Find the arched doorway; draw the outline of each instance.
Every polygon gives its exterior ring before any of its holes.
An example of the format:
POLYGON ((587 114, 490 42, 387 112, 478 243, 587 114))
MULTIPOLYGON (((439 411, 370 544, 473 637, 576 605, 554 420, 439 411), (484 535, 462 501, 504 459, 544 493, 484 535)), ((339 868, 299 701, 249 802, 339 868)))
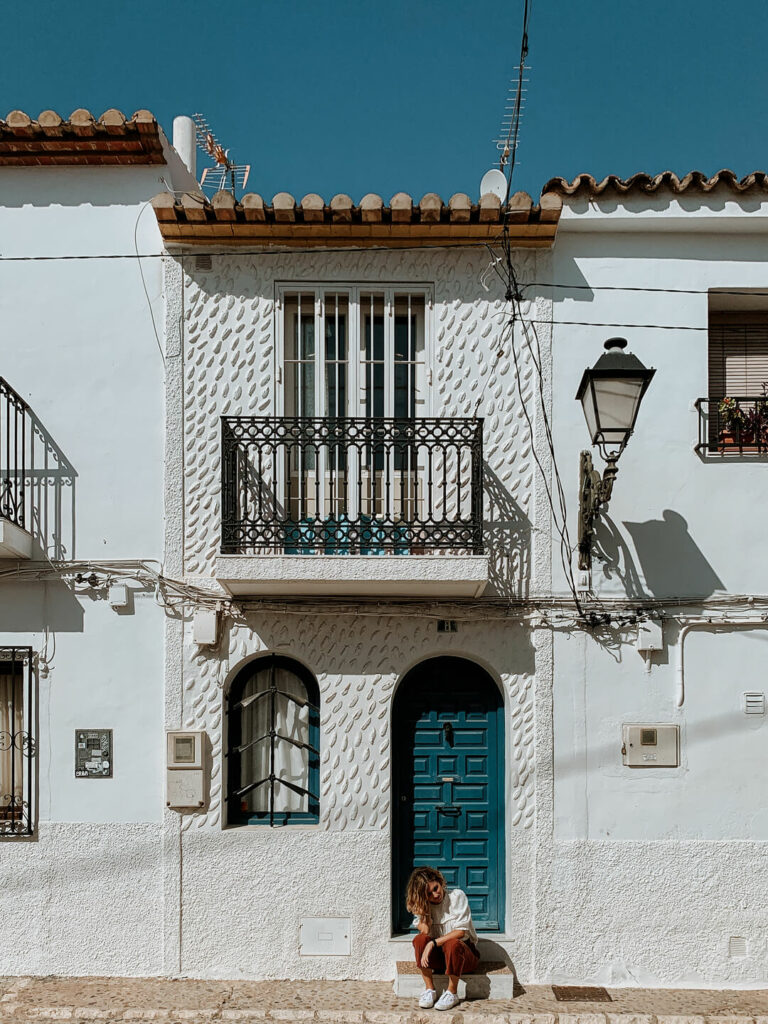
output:
POLYGON ((405 909, 404 893, 408 875, 414 866, 426 864, 441 869, 449 885, 466 891, 477 928, 490 931, 504 930, 504 721, 502 696, 490 675, 477 664, 460 657, 435 657, 419 664, 407 674, 396 692, 393 705, 393 927, 396 932, 409 931, 412 919, 405 909))

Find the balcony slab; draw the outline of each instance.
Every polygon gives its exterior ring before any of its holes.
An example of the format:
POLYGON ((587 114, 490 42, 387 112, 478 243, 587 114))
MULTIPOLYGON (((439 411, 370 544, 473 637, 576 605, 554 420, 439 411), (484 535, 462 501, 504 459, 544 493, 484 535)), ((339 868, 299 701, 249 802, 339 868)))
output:
POLYGON ((19 527, 5 518, 0 518, 0 558, 30 559, 32 555, 32 543, 33 539, 31 533, 19 527))
POLYGON ((408 598, 436 597, 441 598, 480 597, 488 581, 488 557, 483 555, 378 555, 356 556, 318 554, 314 555, 266 555, 221 555, 216 559, 215 574, 221 586, 233 596, 374 596, 408 598))

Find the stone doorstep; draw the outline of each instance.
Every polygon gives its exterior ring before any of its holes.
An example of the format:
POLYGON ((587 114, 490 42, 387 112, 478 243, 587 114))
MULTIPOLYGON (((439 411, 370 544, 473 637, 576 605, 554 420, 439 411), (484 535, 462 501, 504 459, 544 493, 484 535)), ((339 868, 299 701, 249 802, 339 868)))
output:
MULTIPOLYGON (((515 977, 510 968, 502 961, 481 961, 474 972, 463 975, 459 982, 458 993, 460 998, 482 998, 494 1000, 508 1000, 515 997, 515 977)), ((396 966, 396 975, 394 983, 394 994, 399 997, 418 997, 423 989, 423 982, 415 963, 411 961, 397 961, 396 966)), ((434 974, 433 977, 438 995, 447 987, 447 976, 434 974)), ((463 1019, 467 1014, 461 1014, 463 1019)))

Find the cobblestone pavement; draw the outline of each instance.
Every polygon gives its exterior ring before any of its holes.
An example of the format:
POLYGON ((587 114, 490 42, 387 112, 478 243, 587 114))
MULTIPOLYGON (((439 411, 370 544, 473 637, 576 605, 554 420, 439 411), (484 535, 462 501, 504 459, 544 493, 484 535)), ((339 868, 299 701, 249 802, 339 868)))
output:
POLYGON ((455 1012, 441 1013, 419 1010, 414 1000, 394 997, 391 982, 271 982, 49 977, 45 978, 0 978, 0 1021, 16 1023, 58 1019, 73 1024, 91 1024, 95 1021, 162 1021, 171 1024, 192 1024, 196 1022, 257 1021, 304 1024, 426 1024, 440 1020, 441 1024, 768 1024, 768 990, 740 991, 633 989, 609 989, 612 1002, 556 1002, 550 986, 529 986, 514 999, 499 1001, 478 999, 462 1002, 455 1012))

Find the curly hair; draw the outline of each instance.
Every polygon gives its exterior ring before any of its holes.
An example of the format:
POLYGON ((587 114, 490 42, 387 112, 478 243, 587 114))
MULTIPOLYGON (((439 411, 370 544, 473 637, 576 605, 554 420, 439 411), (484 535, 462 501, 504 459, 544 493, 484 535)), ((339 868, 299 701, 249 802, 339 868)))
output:
POLYGON ((430 920, 430 903, 427 896, 427 887, 430 883, 439 882, 445 889, 446 885, 445 878, 439 870, 426 866, 414 868, 409 878, 406 890, 406 907, 409 912, 422 919, 430 920))

